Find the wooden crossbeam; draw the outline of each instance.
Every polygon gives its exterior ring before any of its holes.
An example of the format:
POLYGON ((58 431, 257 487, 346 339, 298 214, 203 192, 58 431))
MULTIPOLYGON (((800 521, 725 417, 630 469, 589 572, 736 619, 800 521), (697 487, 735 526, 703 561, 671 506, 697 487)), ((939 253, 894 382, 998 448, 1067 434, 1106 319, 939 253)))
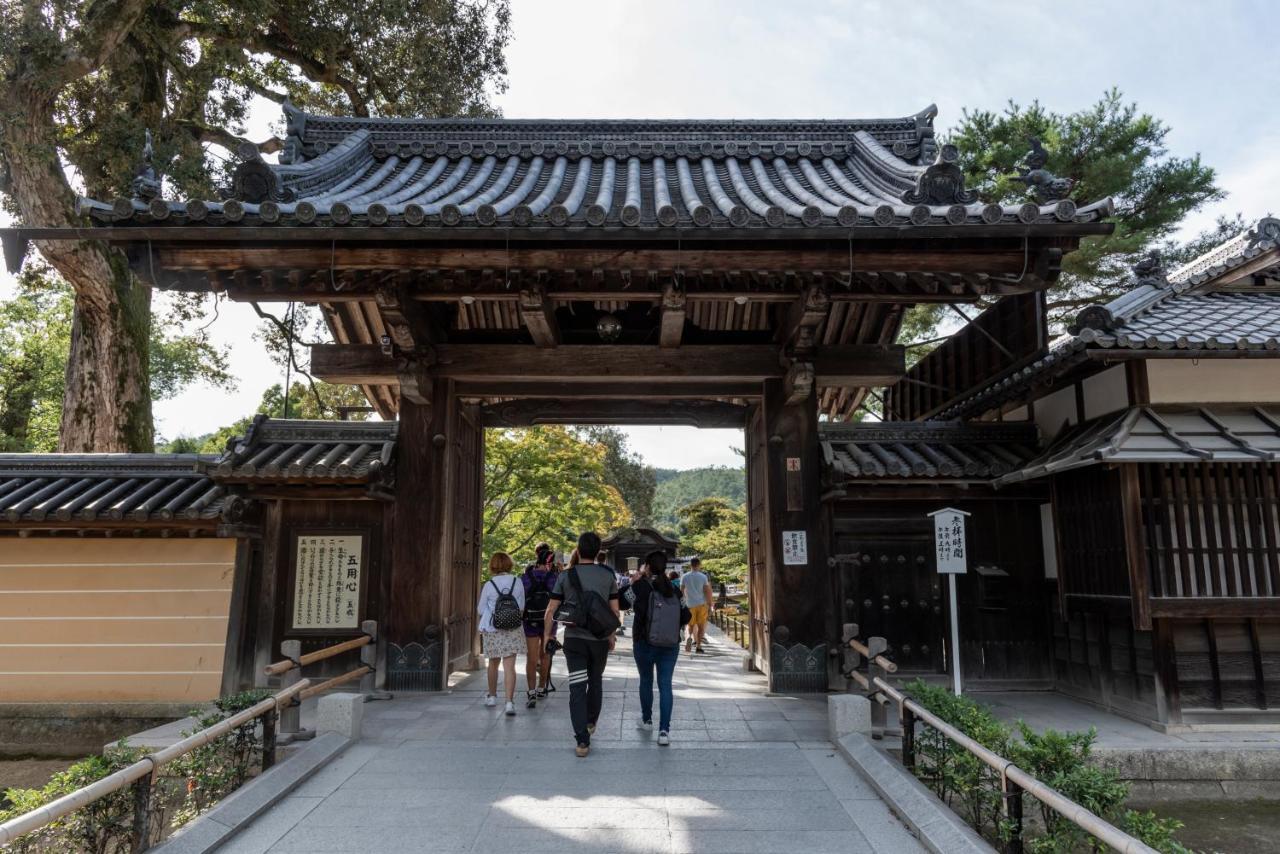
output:
MULTIPOLYGON (((701 345, 672 350, 640 345, 567 345, 549 350, 527 345, 446 344, 433 347, 429 375, 473 383, 625 383, 703 386, 758 382, 783 377, 787 369, 775 345, 701 345)), ((847 345, 817 350, 813 360, 816 382, 821 386, 883 386, 896 380, 904 371, 904 348, 873 345, 847 345)), ((312 374, 329 382, 362 385, 395 384, 405 369, 402 361, 387 355, 376 345, 327 345, 311 347, 312 374)))
POLYGON ((658 406, 647 400, 567 399, 557 397, 527 399, 487 405, 481 408, 482 424, 494 427, 515 427, 542 424, 626 424, 631 425, 654 424, 684 424, 697 427, 740 428, 746 424, 747 406, 705 400, 667 401, 658 406))

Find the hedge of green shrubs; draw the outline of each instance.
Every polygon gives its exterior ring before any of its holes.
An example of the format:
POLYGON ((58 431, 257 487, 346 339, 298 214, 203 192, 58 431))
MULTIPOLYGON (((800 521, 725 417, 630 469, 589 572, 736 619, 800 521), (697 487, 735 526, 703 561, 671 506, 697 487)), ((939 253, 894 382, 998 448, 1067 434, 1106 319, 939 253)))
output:
MULTIPOLYGON (((262 743, 254 720, 162 767, 154 782, 149 814, 150 844, 155 844, 244 783, 260 768, 262 743)), ((134 794, 128 786, 6 845, 0 845, 0 852, 85 852, 89 854, 122 854, 131 850, 134 816, 134 794)), ((125 768, 141 759, 146 753, 122 741, 103 756, 90 756, 55 774, 44 787, 24 789, 10 788, 4 792, 6 804, 0 811, 0 822, 22 815, 125 768)), ((270 697, 269 691, 255 690, 221 698, 209 712, 192 712, 198 723, 191 735, 270 697)))
MULTIPOLYGON (((1019 720, 1016 731, 1003 723, 985 707, 964 696, 956 696, 943 687, 917 680, 906 687, 906 692, 928 710, 995 753, 1006 758, 1047 785, 1155 849, 1170 854, 1192 854, 1173 837, 1182 823, 1124 807, 1130 788, 1115 773, 1088 762, 1097 731, 1061 733, 1050 729, 1039 734, 1019 720)), ((1003 818, 1000 774, 923 722, 917 724, 915 775, 989 841, 1004 846, 1012 837, 1013 827, 1003 818)), ((1024 849, 1032 854, 1056 854, 1107 850, 1105 846, 1028 794, 1024 796, 1024 816, 1031 817, 1038 806, 1038 820, 1026 821, 1023 832, 1024 849)))

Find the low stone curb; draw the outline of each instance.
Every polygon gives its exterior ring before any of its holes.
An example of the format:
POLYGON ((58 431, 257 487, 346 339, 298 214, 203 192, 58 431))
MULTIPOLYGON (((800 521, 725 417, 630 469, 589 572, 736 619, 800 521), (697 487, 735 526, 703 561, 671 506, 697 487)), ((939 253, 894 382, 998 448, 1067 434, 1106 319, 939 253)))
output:
POLYGON ((926 848, 938 854, 993 854, 994 849, 978 834, 935 797, 925 786, 898 763, 874 746, 866 736, 859 733, 852 733, 836 739, 836 744, 840 753, 880 796, 885 803, 908 827, 926 848))
POLYGON ((246 784, 207 812, 180 828, 175 835, 154 849, 165 854, 205 854, 216 849, 296 788, 318 770, 343 752, 353 741, 335 732, 321 734, 292 756, 246 784))

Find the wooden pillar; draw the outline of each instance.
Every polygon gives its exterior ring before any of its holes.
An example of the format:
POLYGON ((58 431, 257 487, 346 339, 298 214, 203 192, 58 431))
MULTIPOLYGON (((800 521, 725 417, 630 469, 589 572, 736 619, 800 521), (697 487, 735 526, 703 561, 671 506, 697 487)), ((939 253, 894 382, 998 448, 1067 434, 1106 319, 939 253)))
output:
POLYGON ((769 672, 771 689, 782 692, 826 691, 832 601, 831 570, 828 564, 829 529, 821 504, 822 457, 819 439, 816 388, 811 384, 801 396, 793 385, 789 390, 781 380, 765 382, 764 421, 767 446, 769 517, 772 563, 770 567, 769 672), (787 562, 802 542, 804 551, 804 562, 787 562))
POLYGON ((440 690, 444 685, 444 622, 446 615, 444 568, 449 565, 443 550, 445 525, 451 505, 449 451, 455 401, 453 380, 436 379, 430 406, 402 397, 400 401, 396 464, 396 491, 393 513, 389 598, 386 609, 386 688, 391 691, 440 690))

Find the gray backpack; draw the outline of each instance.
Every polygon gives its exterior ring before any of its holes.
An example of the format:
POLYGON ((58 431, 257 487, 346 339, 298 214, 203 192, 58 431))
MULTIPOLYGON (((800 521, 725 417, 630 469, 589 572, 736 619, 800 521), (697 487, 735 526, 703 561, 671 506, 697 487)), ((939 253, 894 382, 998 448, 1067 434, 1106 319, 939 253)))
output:
POLYGON ((662 597, 656 589, 650 592, 648 611, 648 629, 646 641, 651 645, 658 647, 678 647, 680 640, 681 618, 681 604, 678 597, 662 597))

